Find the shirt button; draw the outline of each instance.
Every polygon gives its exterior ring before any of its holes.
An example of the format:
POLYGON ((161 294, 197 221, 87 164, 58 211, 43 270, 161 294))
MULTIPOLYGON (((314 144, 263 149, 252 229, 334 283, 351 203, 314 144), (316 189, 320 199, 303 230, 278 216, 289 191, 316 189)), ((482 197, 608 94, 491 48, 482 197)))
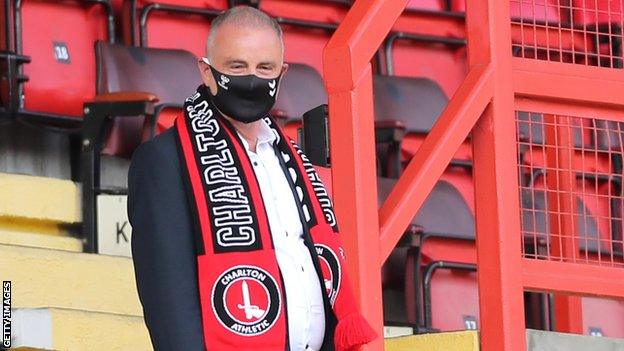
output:
POLYGON ((258 163, 255 161, 253 161, 253 165, 256 166, 258 166, 258 163))
POLYGON ((304 272, 304 267, 302 265, 301 268, 302 272, 304 272))

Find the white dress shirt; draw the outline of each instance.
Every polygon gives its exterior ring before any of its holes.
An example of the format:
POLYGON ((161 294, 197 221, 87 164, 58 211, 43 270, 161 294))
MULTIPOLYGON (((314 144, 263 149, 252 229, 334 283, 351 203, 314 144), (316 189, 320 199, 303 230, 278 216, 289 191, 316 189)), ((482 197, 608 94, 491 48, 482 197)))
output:
POLYGON ((264 120, 262 120, 256 148, 256 152, 252 152, 247 141, 241 137, 250 159, 259 184, 269 223, 275 249, 276 257, 282 275, 286 295, 288 326, 290 345, 292 351, 314 350, 319 351, 323 342, 325 327, 325 319, 321 286, 309 252, 303 240, 303 230, 294 196, 272 145, 276 137, 274 133, 264 120))

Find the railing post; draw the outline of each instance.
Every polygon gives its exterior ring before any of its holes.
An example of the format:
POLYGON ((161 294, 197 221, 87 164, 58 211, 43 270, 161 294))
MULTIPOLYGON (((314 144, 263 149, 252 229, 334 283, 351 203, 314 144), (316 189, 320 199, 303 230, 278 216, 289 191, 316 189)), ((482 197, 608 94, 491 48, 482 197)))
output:
MULTIPOLYGON (((546 156, 546 176, 548 203, 548 211, 550 215, 550 226, 549 250, 548 255, 566 261, 572 262, 578 250, 575 240, 575 223, 576 199, 574 195, 575 181, 576 176, 573 170, 574 136, 572 118, 568 117, 545 114, 544 121, 546 156)), ((582 302, 580 297, 558 294, 554 296, 555 318, 555 330, 561 332, 583 334, 582 320, 582 302)))
POLYGON ((514 102, 511 63, 511 34, 509 0, 467 0, 467 22, 469 37, 469 57, 471 65, 489 63, 493 69, 494 98, 473 130, 474 170, 477 247, 481 342, 483 351, 526 351, 523 291, 521 276, 521 252, 518 189, 518 180, 516 172, 516 157, 514 102))
POLYGON ((372 70, 370 61, 406 5, 408 0, 357 0, 354 4, 326 47, 323 58, 325 83, 329 94, 329 129, 334 203, 340 231, 343 235, 344 246, 349 264, 348 270, 352 278, 357 301, 362 312, 381 337, 361 349, 366 350, 384 350, 383 323, 380 268, 383 262, 380 258, 377 200, 373 102, 372 97, 372 70))

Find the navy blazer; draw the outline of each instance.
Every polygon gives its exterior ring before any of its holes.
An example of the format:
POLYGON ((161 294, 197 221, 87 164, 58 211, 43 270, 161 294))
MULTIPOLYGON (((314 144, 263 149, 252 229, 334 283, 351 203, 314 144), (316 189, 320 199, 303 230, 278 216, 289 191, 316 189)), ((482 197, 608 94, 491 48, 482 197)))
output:
POLYGON ((193 224, 183 182, 180 159, 178 154, 175 128, 171 128, 153 139, 139 146, 133 156, 128 177, 128 215, 132 228, 131 245, 138 293, 143 308, 144 318, 155 350, 205 351, 197 277, 196 249, 192 232, 193 224))
MULTIPOLYGON (((186 351, 205 350, 197 274, 196 247, 193 232, 194 228, 183 178, 184 174, 178 150, 177 133, 175 127, 170 129, 139 146, 133 155, 128 177, 128 215, 132 228, 131 245, 138 293, 143 308, 144 318, 155 350, 182 350, 186 351)), ((321 351, 334 351, 334 333, 337 322, 334 313, 326 313, 326 331, 321 351)), ((332 311, 327 294, 322 294, 326 311, 332 311)), ((308 248, 316 260, 316 252, 309 243, 308 248)), ((289 350, 288 341, 285 348, 289 350)))

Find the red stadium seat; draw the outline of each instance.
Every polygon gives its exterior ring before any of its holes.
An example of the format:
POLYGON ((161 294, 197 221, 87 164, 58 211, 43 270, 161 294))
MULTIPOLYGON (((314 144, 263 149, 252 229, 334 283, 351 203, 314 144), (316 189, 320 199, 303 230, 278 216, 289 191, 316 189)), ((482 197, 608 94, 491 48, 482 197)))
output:
MULTIPOLYGON (((478 293, 475 274, 476 254, 474 242, 474 216, 472 210, 465 201, 462 195, 454 185, 445 180, 440 180, 436 185, 415 217, 412 221, 413 232, 422 232, 418 251, 411 249, 406 252, 396 247, 391 257, 401 262, 405 259, 404 269, 394 273, 394 280, 390 277, 386 278, 389 285, 393 280, 395 286, 402 286, 396 282, 396 276, 405 276, 404 292, 408 322, 422 326, 426 330, 458 330, 476 326, 478 318, 478 293), (467 300, 475 303, 466 303, 467 300)), ((380 202, 387 197, 396 180, 384 178, 378 178, 378 194, 380 202)), ((388 264, 397 266, 397 262, 388 264)))
POLYGON ((565 11, 565 0, 512 0, 510 3, 511 18, 530 20, 536 23, 551 23, 555 25, 562 23, 569 23, 569 19, 565 16, 568 11, 565 11))
POLYGON ((622 22, 624 18, 622 1, 618 0, 572 0, 573 18, 574 25, 589 25, 613 23, 622 26, 622 22))
POLYGON ((199 2, 192 0, 125 0, 123 8, 123 26, 124 40, 126 44, 158 48, 184 49, 191 52, 198 56, 205 55, 207 39, 210 27, 210 20, 228 7, 228 0, 207 0, 199 2))
POLYGON ((451 0, 451 11, 458 12, 465 12, 466 10, 466 0, 451 0))
POLYGON ((584 29, 572 21, 572 11, 569 0, 511 0, 512 30, 512 39, 514 51, 514 55, 520 57, 580 64, 591 64, 595 61, 597 36, 588 35, 584 29))
POLYGON ((258 4, 258 8, 277 18, 283 18, 296 19, 324 23, 335 24, 340 23, 351 5, 351 1, 347 0, 280 0, 257 0, 258 4))
POLYGON ((108 26, 112 21, 112 11, 108 1, 91 2, 87 1, 42 1, 27 0, 15 3, 22 5, 17 10, 16 20, 21 30, 17 31, 17 53, 31 57, 30 63, 22 65, 23 73, 29 80, 22 85, 23 97, 23 114, 50 116, 55 115, 80 119, 83 114, 83 102, 92 100, 95 94, 96 69, 95 64, 94 43, 99 40, 112 40, 114 36, 114 28, 108 26))
MULTIPOLYGON (((474 244, 475 233, 473 212, 455 186, 441 179, 436 185, 417 215, 414 222, 423 228, 423 235, 420 245, 420 252, 415 260, 416 266, 422 268, 423 310, 423 322, 425 328, 445 331, 469 329, 474 323, 474 330, 478 319, 478 292, 476 280, 476 248, 474 244)), ((414 307, 411 303, 407 308, 414 307)))
POLYGON ((464 46, 466 41, 456 38, 440 38, 439 42, 418 41, 419 36, 412 36, 404 34, 397 36, 389 36, 385 51, 387 58, 389 69, 393 76, 427 78, 439 84, 447 96, 452 96, 466 76, 468 71, 467 56, 464 46))
POLYGON ((583 332, 587 335, 616 338, 624 338, 624 301, 611 299, 588 297, 582 297, 583 332))
MULTIPOLYGON (((610 182, 594 178, 588 178, 587 173, 585 178, 578 174, 573 190, 575 201, 575 228, 574 235, 578 252, 576 254, 577 259, 598 262, 603 258, 609 257, 613 255, 612 240, 611 206, 610 199, 613 195, 610 182)), ((523 196, 528 196, 522 202, 531 204, 523 209, 523 216, 525 213, 533 218, 534 222, 527 221, 523 218, 523 230, 531 236, 525 235, 525 246, 545 245, 548 238, 542 235, 542 227, 548 228, 547 233, 555 233, 553 228, 547 227, 548 218, 553 212, 548 206, 548 200, 545 195, 547 188, 543 171, 534 174, 533 178, 523 192, 523 196)), ((535 250, 538 257, 543 257, 549 252, 539 253, 540 248, 536 246, 535 250)))
POLYGON ((407 5, 406 9, 411 10, 420 10, 441 11, 447 11, 447 0, 411 0, 407 5))
POLYGON ((624 22, 623 3, 619 0, 572 0, 572 16, 574 26, 582 30, 587 31, 587 37, 594 42, 597 41, 599 58, 591 60, 598 62, 600 66, 620 68, 623 66, 622 61, 623 52, 622 47, 624 22))
POLYGON ((341 1, 293 0, 259 0, 259 8, 277 19, 281 25, 284 32, 284 41, 286 48, 285 61, 295 63, 302 63, 314 67, 319 73, 323 72, 322 53, 334 30, 344 17, 350 5, 350 1, 341 1))

